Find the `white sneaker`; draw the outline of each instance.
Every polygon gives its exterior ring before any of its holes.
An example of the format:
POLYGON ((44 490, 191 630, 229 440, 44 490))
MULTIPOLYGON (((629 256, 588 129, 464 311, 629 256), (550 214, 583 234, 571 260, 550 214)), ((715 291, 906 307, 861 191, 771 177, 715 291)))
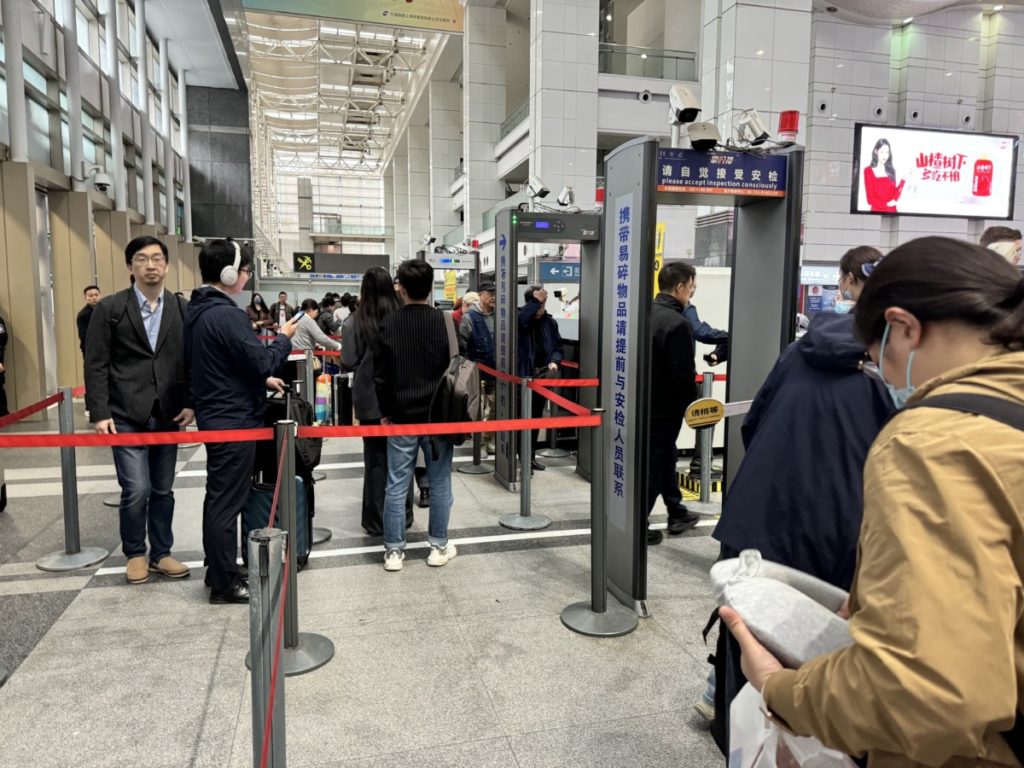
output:
POLYGON ((443 548, 435 547, 431 547, 431 551, 427 559, 428 566, 438 567, 446 565, 450 559, 457 555, 457 550, 455 546, 449 543, 443 548))
POLYGON ((384 560, 384 569, 387 571, 399 571, 403 569, 403 562, 405 558, 404 550, 394 549, 386 552, 384 560))

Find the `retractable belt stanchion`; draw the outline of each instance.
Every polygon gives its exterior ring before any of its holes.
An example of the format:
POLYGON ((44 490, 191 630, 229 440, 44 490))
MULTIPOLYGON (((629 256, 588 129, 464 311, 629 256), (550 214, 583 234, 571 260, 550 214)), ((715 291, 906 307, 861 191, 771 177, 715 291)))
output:
MULTIPOLYGON (((46 571, 65 571, 87 567, 103 561, 109 554, 108 550, 98 547, 81 548, 80 535, 76 460, 74 447, 60 447, 65 550, 44 556, 36 564, 37 568, 46 571)), ((58 405, 59 430, 61 435, 74 435, 74 426, 72 388, 64 387, 61 391, 63 396, 58 405)))
MULTIPOLYGON (((544 529, 552 524, 551 518, 541 515, 530 515, 532 459, 531 440, 532 436, 530 430, 524 428, 520 433, 521 438, 519 463, 520 477, 520 513, 503 515, 499 519, 499 525, 513 530, 528 531, 544 529)), ((521 381, 521 418, 528 418, 527 414, 531 413, 532 392, 529 386, 531 379, 524 377, 521 381)))
MULTIPOLYGON (((301 395, 315 412, 316 388, 316 380, 314 362, 315 357, 313 349, 305 350, 304 371, 304 381, 301 395)), ((321 544, 331 539, 334 534, 329 529, 321 527, 313 527, 311 534, 311 545, 321 544)), ((312 479, 317 482, 326 479, 326 472, 313 472, 312 479)))
MULTIPOLYGON (((288 573, 285 615, 284 648, 282 656, 285 676, 294 676, 315 670, 328 662, 334 655, 334 645, 327 637, 312 633, 299 633, 298 628, 298 607, 297 592, 296 537, 292 534, 296 529, 295 445, 296 433, 296 421, 278 421, 275 427, 275 450, 283 456, 279 497, 279 511, 282 527, 287 533, 287 563, 288 573), (282 441, 286 447, 281 451, 282 441)), ((246 664, 251 667, 251 656, 247 655, 246 664)))
MULTIPOLYGON (((697 430, 701 458, 700 479, 700 502, 705 503, 710 502, 711 481, 713 454, 713 445, 714 425, 697 430)), ((702 397, 707 398, 712 397, 714 373, 704 373, 702 383, 702 397)))
POLYGON ((635 611, 625 607, 616 599, 608 606, 606 565, 607 553, 606 537, 607 517, 604 501, 606 458, 604 446, 604 409, 593 409, 592 414, 600 416, 602 420, 592 433, 591 472, 591 530, 592 594, 590 602, 579 602, 566 606, 561 615, 562 623, 570 630, 592 637, 613 637, 628 634, 638 627, 638 617, 635 611))
POLYGON ((274 660, 281 653, 282 639, 275 620, 280 614, 280 607, 286 534, 278 528, 252 530, 249 536, 250 636, 253 766, 261 766, 263 745, 268 724, 270 730, 266 764, 267 768, 284 768, 286 758, 284 678, 281 664, 274 671, 274 660), (269 724, 265 716, 273 698, 273 710, 269 724))

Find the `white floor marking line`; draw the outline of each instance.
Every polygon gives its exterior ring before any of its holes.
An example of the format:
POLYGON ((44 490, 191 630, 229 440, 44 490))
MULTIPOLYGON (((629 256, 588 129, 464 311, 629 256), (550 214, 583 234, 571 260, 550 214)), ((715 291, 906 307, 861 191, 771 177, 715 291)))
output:
MULTIPOLYGON (((457 545, 467 545, 561 538, 590 535, 590 528, 516 533, 450 539, 450 543, 457 545)), ((318 559, 369 554, 379 554, 383 552, 383 545, 374 545, 361 547, 342 548, 330 550, 312 550, 309 559, 318 559)), ((99 568, 95 573, 96 576, 117 575, 125 573, 125 566, 99 568)), ((406 550, 426 549, 430 546, 428 541, 407 543, 406 550)), ((698 521, 697 527, 710 527, 718 524, 716 519, 707 519, 698 521)), ((203 568, 203 561, 191 561, 183 564, 191 568, 203 568)), ((666 529, 666 523, 656 523, 649 526, 653 529, 666 529)))

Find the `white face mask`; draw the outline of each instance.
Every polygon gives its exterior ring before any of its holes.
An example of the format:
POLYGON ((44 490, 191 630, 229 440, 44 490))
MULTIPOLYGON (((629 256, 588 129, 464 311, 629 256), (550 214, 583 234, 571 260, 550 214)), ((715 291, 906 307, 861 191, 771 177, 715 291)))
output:
POLYGON ((834 307, 834 311, 838 314, 847 314, 851 312, 855 306, 855 302, 850 300, 836 300, 834 307))

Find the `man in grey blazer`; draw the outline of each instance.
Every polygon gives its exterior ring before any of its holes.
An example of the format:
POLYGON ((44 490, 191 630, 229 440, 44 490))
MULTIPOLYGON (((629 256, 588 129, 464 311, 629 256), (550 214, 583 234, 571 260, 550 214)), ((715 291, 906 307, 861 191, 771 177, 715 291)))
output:
MULTIPOLYGON (((177 431, 194 420, 185 366, 184 319, 187 302, 164 288, 169 265, 167 246, 155 237, 144 236, 132 240, 125 249, 126 264, 135 281, 132 286, 103 299, 96 307, 90 322, 85 347, 86 406, 97 434, 177 431)), ((190 569, 171 556, 174 501, 172 489, 178 445, 173 445, 119 446, 112 447, 118 480, 121 487, 120 528, 123 552, 128 559, 126 573, 129 584, 146 582, 152 572, 175 578, 187 577, 190 569)))

